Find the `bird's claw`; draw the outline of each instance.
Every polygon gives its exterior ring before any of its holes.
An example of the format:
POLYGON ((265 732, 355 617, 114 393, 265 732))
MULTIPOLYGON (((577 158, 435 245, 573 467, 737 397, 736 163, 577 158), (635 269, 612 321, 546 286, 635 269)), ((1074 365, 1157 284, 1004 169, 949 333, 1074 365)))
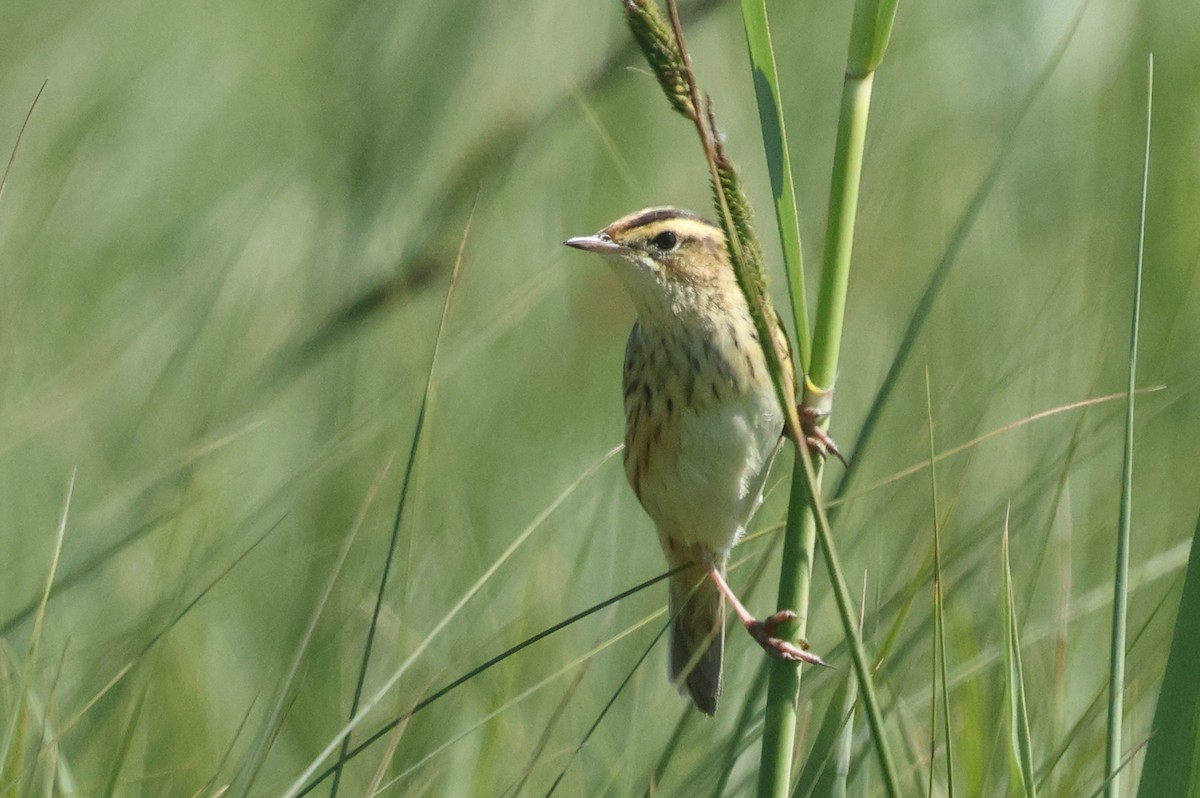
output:
POLYGON ((780 625, 798 617, 794 611, 784 609, 764 620, 755 620, 745 625, 750 634, 768 654, 785 661, 801 662, 828 667, 832 667, 819 656, 808 651, 806 641, 799 641, 799 646, 775 636, 780 625))
POLYGON ((844 466, 848 467, 847 459, 843 455, 832 438, 820 426, 820 422, 829 414, 815 407, 801 404, 797 408, 801 423, 801 429, 805 442, 810 450, 815 452, 823 458, 833 454, 844 466))

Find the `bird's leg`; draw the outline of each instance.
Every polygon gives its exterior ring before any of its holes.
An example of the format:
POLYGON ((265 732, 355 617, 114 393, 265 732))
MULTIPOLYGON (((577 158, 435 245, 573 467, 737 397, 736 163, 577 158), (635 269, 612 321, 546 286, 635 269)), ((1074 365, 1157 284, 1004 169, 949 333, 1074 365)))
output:
POLYGON ((776 631, 780 625, 798 617, 792 610, 783 610, 761 621, 752 616, 729 586, 717 567, 711 565, 708 572, 711 579, 730 602, 734 610, 750 635, 768 654, 787 661, 801 661, 811 664, 829 666, 822 658, 805 650, 804 643, 798 646, 775 636, 776 631))

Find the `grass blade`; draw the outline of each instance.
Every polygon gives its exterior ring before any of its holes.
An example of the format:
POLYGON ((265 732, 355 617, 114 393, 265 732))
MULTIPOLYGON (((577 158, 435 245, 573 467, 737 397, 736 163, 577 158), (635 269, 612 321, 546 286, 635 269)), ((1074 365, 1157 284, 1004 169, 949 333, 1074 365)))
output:
MULTIPOLYGON (((473 206, 462 231, 457 254, 437 326, 423 393, 413 434, 403 480, 371 617, 349 714, 352 719, 356 713, 361 701, 387 587, 398 544, 401 524, 411 485, 413 472, 421 442, 430 398, 433 392, 434 377, 448 314, 460 276, 465 248, 474 218, 473 206)), ((347 733, 342 742, 330 792, 331 797, 338 795, 345 760, 351 744, 351 735, 347 733)))
POLYGON ((23 777, 22 768, 29 765, 28 775, 31 779, 35 771, 32 762, 23 761, 22 745, 25 741, 31 720, 31 708, 36 708, 36 696, 34 686, 35 670, 43 635, 46 612, 53 590, 55 578, 58 571, 77 474, 73 469, 69 480, 58 525, 48 573, 43 591, 37 605, 23 672, 21 680, 19 697, 0 745, 0 783, 17 783, 23 777))
MULTIPOLYGON (((810 366, 811 343, 798 216, 778 78, 764 0, 743 0, 742 13, 750 58, 764 150, 768 167, 796 337, 796 351, 801 373, 807 374, 810 366)), ((791 781, 791 751, 796 731, 795 697, 799 689, 800 670, 770 666, 768 694, 759 781, 760 791, 780 793, 791 781)), ((808 487, 794 490, 782 559, 779 605, 789 607, 799 615, 794 635, 801 639, 805 636, 816 529, 805 506, 808 501, 795 502, 796 497, 819 496, 818 470, 808 487)))
POLYGON ((811 351, 810 331, 798 215, 778 77, 769 28, 765 0, 742 0, 742 12, 752 70, 764 150, 769 173, 777 223, 794 320, 797 356, 802 371, 807 372, 811 351))
POLYGON ((1171 646, 1154 716, 1153 731, 1146 754, 1138 794, 1147 796, 1170 795, 1195 797, 1200 794, 1200 517, 1198 517, 1194 534, 1171 646))
POLYGON ((936 472, 936 449, 929 369, 926 365, 925 374, 927 423, 929 429, 930 477, 933 531, 933 587, 934 655, 932 665, 932 680, 930 739, 930 788, 934 783, 933 773, 936 760, 937 698, 939 693, 938 684, 940 679, 945 742, 946 788, 949 798, 955 796, 954 779, 954 736, 950 729, 951 719, 949 693, 949 681, 946 657, 941 544, 941 530, 936 472))
POLYGON ((558 775, 546 793, 546 798, 551 798, 565 777, 568 770, 578 754, 582 750, 613 706, 657 644, 670 627, 668 623, 662 625, 657 633, 628 671, 625 677, 613 692, 580 740, 569 752, 567 759, 558 775))
POLYGON ((1153 56, 1149 59, 1146 116, 1146 129, 1140 219, 1139 243, 1135 279, 1131 327, 1120 507, 1114 585, 1106 762, 1106 798, 1117 798, 1120 793, 1118 775, 1122 757, 1122 721, 1124 697, 1126 633, 1128 601, 1129 551, 1132 515, 1133 449, 1134 432, 1137 352, 1139 334, 1150 154, 1153 89, 1153 56))
POLYGON ((1020 793, 1031 798, 1037 795, 1032 756, 1032 745, 1030 736, 1021 652, 1020 635, 1017 623, 1017 614, 1009 551, 1009 520, 1006 516, 1002 542, 1002 575, 1005 634, 1005 681, 1009 711, 1009 748, 1013 769, 1013 793, 1020 787, 1020 793))
MULTIPOLYGON (((334 772, 336 766, 332 765, 318 774, 317 770, 321 762, 340 746, 341 739, 360 724, 368 712, 383 700, 437 635, 449 625, 470 601, 500 569, 585 480, 592 476, 622 449, 618 446, 589 466, 523 529, 508 546, 464 593, 451 609, 446 611, 435 626, 350 721, 336 733, 333 740, 294 782, 284 795, 291 798, 307 795, 334 772)), ((347 753, 344 761, 352 759, 405 720, 473 677, 519 651, 577 621, 671 576, 673 572, 666 572, 635 586, 568 618, 496 656, 418 702, 404 715, 390 722, 347 753)))
POLYGON ((101 794, 105 798, 110 798, 118 794, 119 780, 122 768, 127 762, 142 716, 147 691, 143 689, 137 696, 119 743, 112 752, 109 774, 101 794))
POLYGON ((47 84, 44 79, 28 109, 24 120, 20 128, 15 142, 13 146, 3 175, 0 179, 0 201, 2 199, 26 130, 35 108, 47 84))

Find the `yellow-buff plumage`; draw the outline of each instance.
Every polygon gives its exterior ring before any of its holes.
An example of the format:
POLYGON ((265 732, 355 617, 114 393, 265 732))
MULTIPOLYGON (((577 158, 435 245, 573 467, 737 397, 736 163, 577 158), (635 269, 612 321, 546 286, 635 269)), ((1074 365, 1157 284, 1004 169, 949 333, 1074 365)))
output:
MULTIPOLYGON (((628 481, 657 528, 660 543, 671 568, 687 566, 670 579, 669 594, 673 622, 669 658, 670 675, 704 713, 714 713, 722 688, 725 599, 729 601, 755 639, 776 657, 820 663, 819 658, 775 636, 776 626, 794 615, 785 611, 759 622, 744 609, 724 580, 728 557, 760 502, 768 470, 781 444, 784 419, 748 307, 733 275, 722 230, 692 212, 663 207, 646 209, 619 219, 594 235, 569 239, 567 245, 602 255, 610 262, 633 302, 638 316, 626 346, 623 381, 626 425, 624 463, 628 481)), ((794 400, 795 382, 787 337, 772 308, 768 308, 775 334, 771 343, 787 371, 786 380, 794 400)))

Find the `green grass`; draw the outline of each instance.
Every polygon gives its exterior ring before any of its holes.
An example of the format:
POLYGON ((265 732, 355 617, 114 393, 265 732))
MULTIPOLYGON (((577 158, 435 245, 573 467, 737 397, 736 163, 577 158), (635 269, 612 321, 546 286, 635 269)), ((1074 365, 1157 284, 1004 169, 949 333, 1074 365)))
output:
MULTIPOLYGON (((663 572, 654 535, 609 451, 621 438, 619 362, 632 311, 604 268, 560 246, 631 209, 667 202, 709 211, 707 176, 690 126, 668 110, 630 41, 617 4, 433 4, 39 3, 17 0, 0 27, 0 147, 10 152, 43 80, 0 202, 0 795, 275 795, 332 765, 351 707, 410 447, 416 456, 350 750, 400 720, 344 767, 339 795, 519 796, 554 795, 747 795, 757 782, 766 676, 759 650, 732 638, 722 708, 714 720, 699 719, 666 684, 661 641, 666 590, 658 583, 568 625, 423 705, 422 700, 524 639, 663 572), (417 444, 413 440, 442 307, 471 207, 474 213, 417 444)), ((1162 719, 1174 747, 1155 754, 1155 714, 1196 704, 1188 669, 1196 603, 1186 557, 1197 522, 1200 364, 1200 162, 1200 11, 1184 3, 1090 1, 1071 34, 1075 4, 900 4, 890 47, 873 89, 832 431, 853 460, 847 479, 827 467, 833 533, 871 657, 885 726, 906 794, 945 794, 951 766, 957 795, 1014 795, 1016 772, 1042 796, 1092 795, 1104 786, 1108 663, 1124 421, 1122 398, 1079 407, 1011 428, 937 461, 937 508, 930 508, 930 422, 938 456, 1037 413, 1124 390, 1138 237, 1148 52, 1157 64, 1137 384, 1166 389, 1137 396, 1120 786, 1124 795, 1166 795, 1143 758, 1194 759, 1196 733, 1183 714, 1162 719), (939 623, 945 638, 945 698, 930 689, 939 623), (934 616, 933 510, 937 510, 942 610, 934 616), (948 706, 952 753, 929 720, 948 706), (1025 730, 1013 731, 1011 703, 1023 694, 1025 730)), ((851 10, 837 3, 769 6, 810 294, 819 266, 851 10)), ((806 636, 838 670, 804 673, 793 775, 805 794, 883 794, 865 719, 846 702, 851 665, 823 567, 817 564, 806 636)), ((778 307, 787 295, 739 6, 708 4, 682 15, 690 50, 754 205, 778 307)), ((773 609, 789 474, 784 459, 731 577, 758 613, 773 609)))

